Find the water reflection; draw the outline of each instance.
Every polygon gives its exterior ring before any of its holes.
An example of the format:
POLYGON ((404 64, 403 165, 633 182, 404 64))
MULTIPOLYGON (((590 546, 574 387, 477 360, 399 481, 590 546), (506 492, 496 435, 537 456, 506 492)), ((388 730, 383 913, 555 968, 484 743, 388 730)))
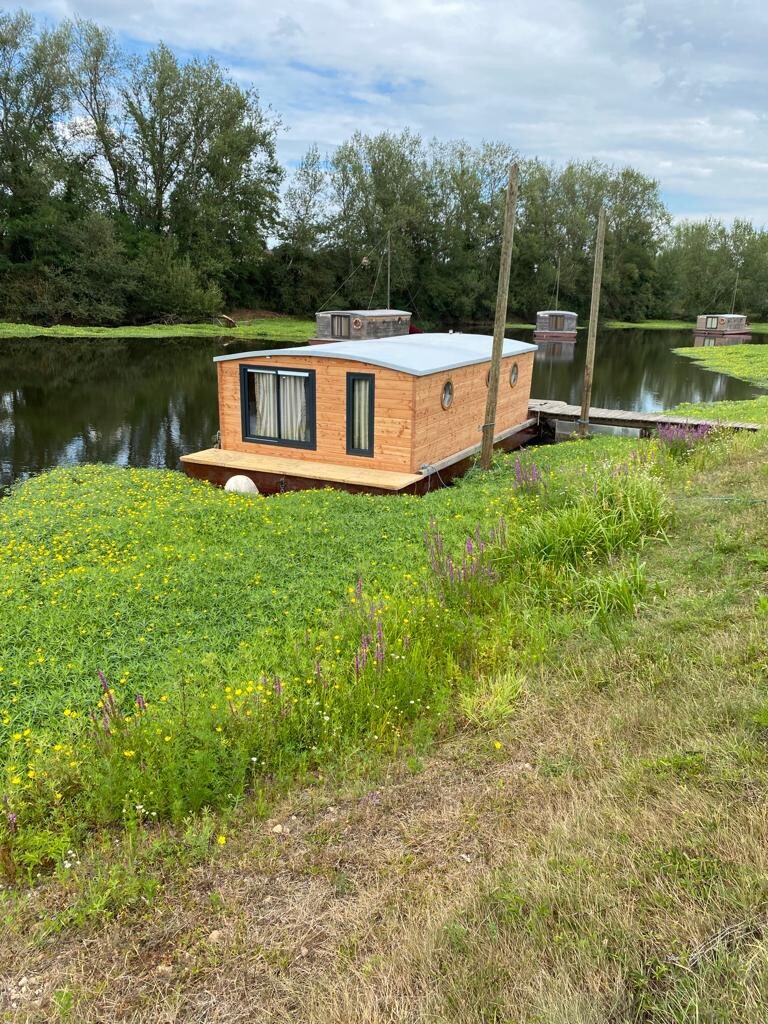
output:
MULTIPOLYGON (((218 427, 215 369, 211 357, 233 347, 229 339, 128 340, 16 339, 0 341, 0 486, 55 465, 102 462, 126 466, 177 467, 180 454, 210 446, 218 427)), ((742 382, 704 370, 670 352, 674 346, 693 343, 689 332, 605 331, 598 338, 593 405, 655 412, 682 402, 753 398, 760 390, 742 382)), ((579 403, 586 338, 580 337, 577 343, 541 343, 536 359, 532 392, 535 397, 560 399, 573 404, 579 403)), ((245 348, 279 347, 279 343, 246 343, 245 348)))
MULTIPOLYGON (((598 333, 591 405, 598 407, 624 409, 633 411, 658 412, 671 408, 682 402, 707 402, 753 398, 762 393, 760 389, 740 380, 706 370, 687 359, 674 355, 673 348, 692 346, 693 335, 686 331, 604 330, 598 333)), ((547 344, 539 343, 534 369, 532 391, 533 397, 557 399, 580 405, 586 344, 586 331, 580 333, 569 360, 562 352, 550 352, 547 344)))

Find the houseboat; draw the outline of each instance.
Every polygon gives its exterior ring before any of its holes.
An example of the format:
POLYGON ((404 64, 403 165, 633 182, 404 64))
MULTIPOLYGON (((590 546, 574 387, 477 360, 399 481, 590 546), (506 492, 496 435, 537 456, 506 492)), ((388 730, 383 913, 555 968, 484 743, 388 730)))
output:
MULTIPOLYGON (((185 455, 181 461, 187 474, 225 486, 232 476, 245 476, 263 493, 330 486, 352 491, 422 493, 466 469, 479 449, 486 407, 492 340, 489 336, 426 333, 413 337, 338 342, 217 356, 220 447, 185 455)), ((535 344, 505 339, 503 346, 494 443, 507 448, 517 447, 535 431, 535 422, 528 414, 535 344)))
POLYGON ((571 342, 575 342, 577 335, 577 314, 571 311, 557 310, 543 310, 536 313, 536 327, 533 340, 571 342))
POLYGON ((409 334, 411 315, 409 311, 390 309, 371 309, 365 310, 324 311, 316 313, 316 333, 311 343, 326 343, 338 341, 363 340, 377 340, 383 338, 409 334))
POLYGON ((697 317, 694 333, 695 336, 714 337, 723 337, 740 336, 745 340, 752 336, 747 326, 747 317, 743 315, 732 314, 705 314, 697 317))

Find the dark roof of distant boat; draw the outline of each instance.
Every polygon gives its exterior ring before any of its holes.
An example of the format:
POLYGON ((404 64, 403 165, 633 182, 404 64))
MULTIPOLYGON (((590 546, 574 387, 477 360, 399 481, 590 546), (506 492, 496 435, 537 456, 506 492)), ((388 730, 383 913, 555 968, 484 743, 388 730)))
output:
MULTIPOLYGON (((252 358, 278 358, 294 357, 338 359, 364 363, 406 373, 415 376, 423 376, 490 361, 493 340, 491 336, 451 333, 405 335, 376 340, 340 342, 232 354, 215 357, 214 362, 252 358)), ((537 346, 528 342, 504 339, 502 355, 506 357, 535 351, 537 346)))

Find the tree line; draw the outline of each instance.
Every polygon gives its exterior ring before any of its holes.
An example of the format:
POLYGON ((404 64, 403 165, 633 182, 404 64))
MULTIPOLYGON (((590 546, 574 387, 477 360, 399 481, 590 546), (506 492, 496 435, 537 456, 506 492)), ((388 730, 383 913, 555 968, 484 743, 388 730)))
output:
POLYGON ((735 306, 757 318, 768 314, 764 283, 768 266, 768 232, 741 220, 728 227, 714 220, 673 224, 657 182, 637 171, 584 160, 561 166, 522 157, 508 144, 427 141, 412 131, 355 134, 327 156, 312 146, 289 177, 276 159, 280 120, 252 88, 243 88, 215 60, 181 60, 163 43, 141 56, 126 54, 110 31, 82 18, 45 29, 25 12, 0 14, 0 318, 36 322, 112 323, 205 318, 239 305, 306 314, 320 308, 381 305, 386 301, 385 249, 391 249, 391 304, 412 310, 424 324, 489 320, 495 297, 506 172, 511 159, 520 163, 521 183, 509 308, 527 319, 538 309, 555 305, 587 314, 597 211, 604 204, 608 215, 602 308, 604 316, 628 320, 691 315, 735 306))

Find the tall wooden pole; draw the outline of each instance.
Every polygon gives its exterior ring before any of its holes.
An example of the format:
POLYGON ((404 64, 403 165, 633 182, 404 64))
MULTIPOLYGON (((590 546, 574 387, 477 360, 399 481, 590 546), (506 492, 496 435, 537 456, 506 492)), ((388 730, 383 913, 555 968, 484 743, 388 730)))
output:
POLYGON ((490 469, 492 457, 501 362, 506 324, 512 250, 518 193, 518 167, 516 163, 510 166, 507 190, 496 305, 491 362, 489 373, 487 401, 485 419, 482 429, 482 443, 480 464, 483 469, 490 469))
POLYGON ((599 213, 596 240, 588 337, 584 376, 581 417, 578 423, 578 435, 585 438, 588 431, 597 330, 599 315, 599 308, 603 262, 606 219, 605 209, 601 208, 599 213))
POLYGON ((391 305, 391 291, 390 287, 391 279, 391 231, 388 231, 387 238, 387 309, 389 309, 391 305))

